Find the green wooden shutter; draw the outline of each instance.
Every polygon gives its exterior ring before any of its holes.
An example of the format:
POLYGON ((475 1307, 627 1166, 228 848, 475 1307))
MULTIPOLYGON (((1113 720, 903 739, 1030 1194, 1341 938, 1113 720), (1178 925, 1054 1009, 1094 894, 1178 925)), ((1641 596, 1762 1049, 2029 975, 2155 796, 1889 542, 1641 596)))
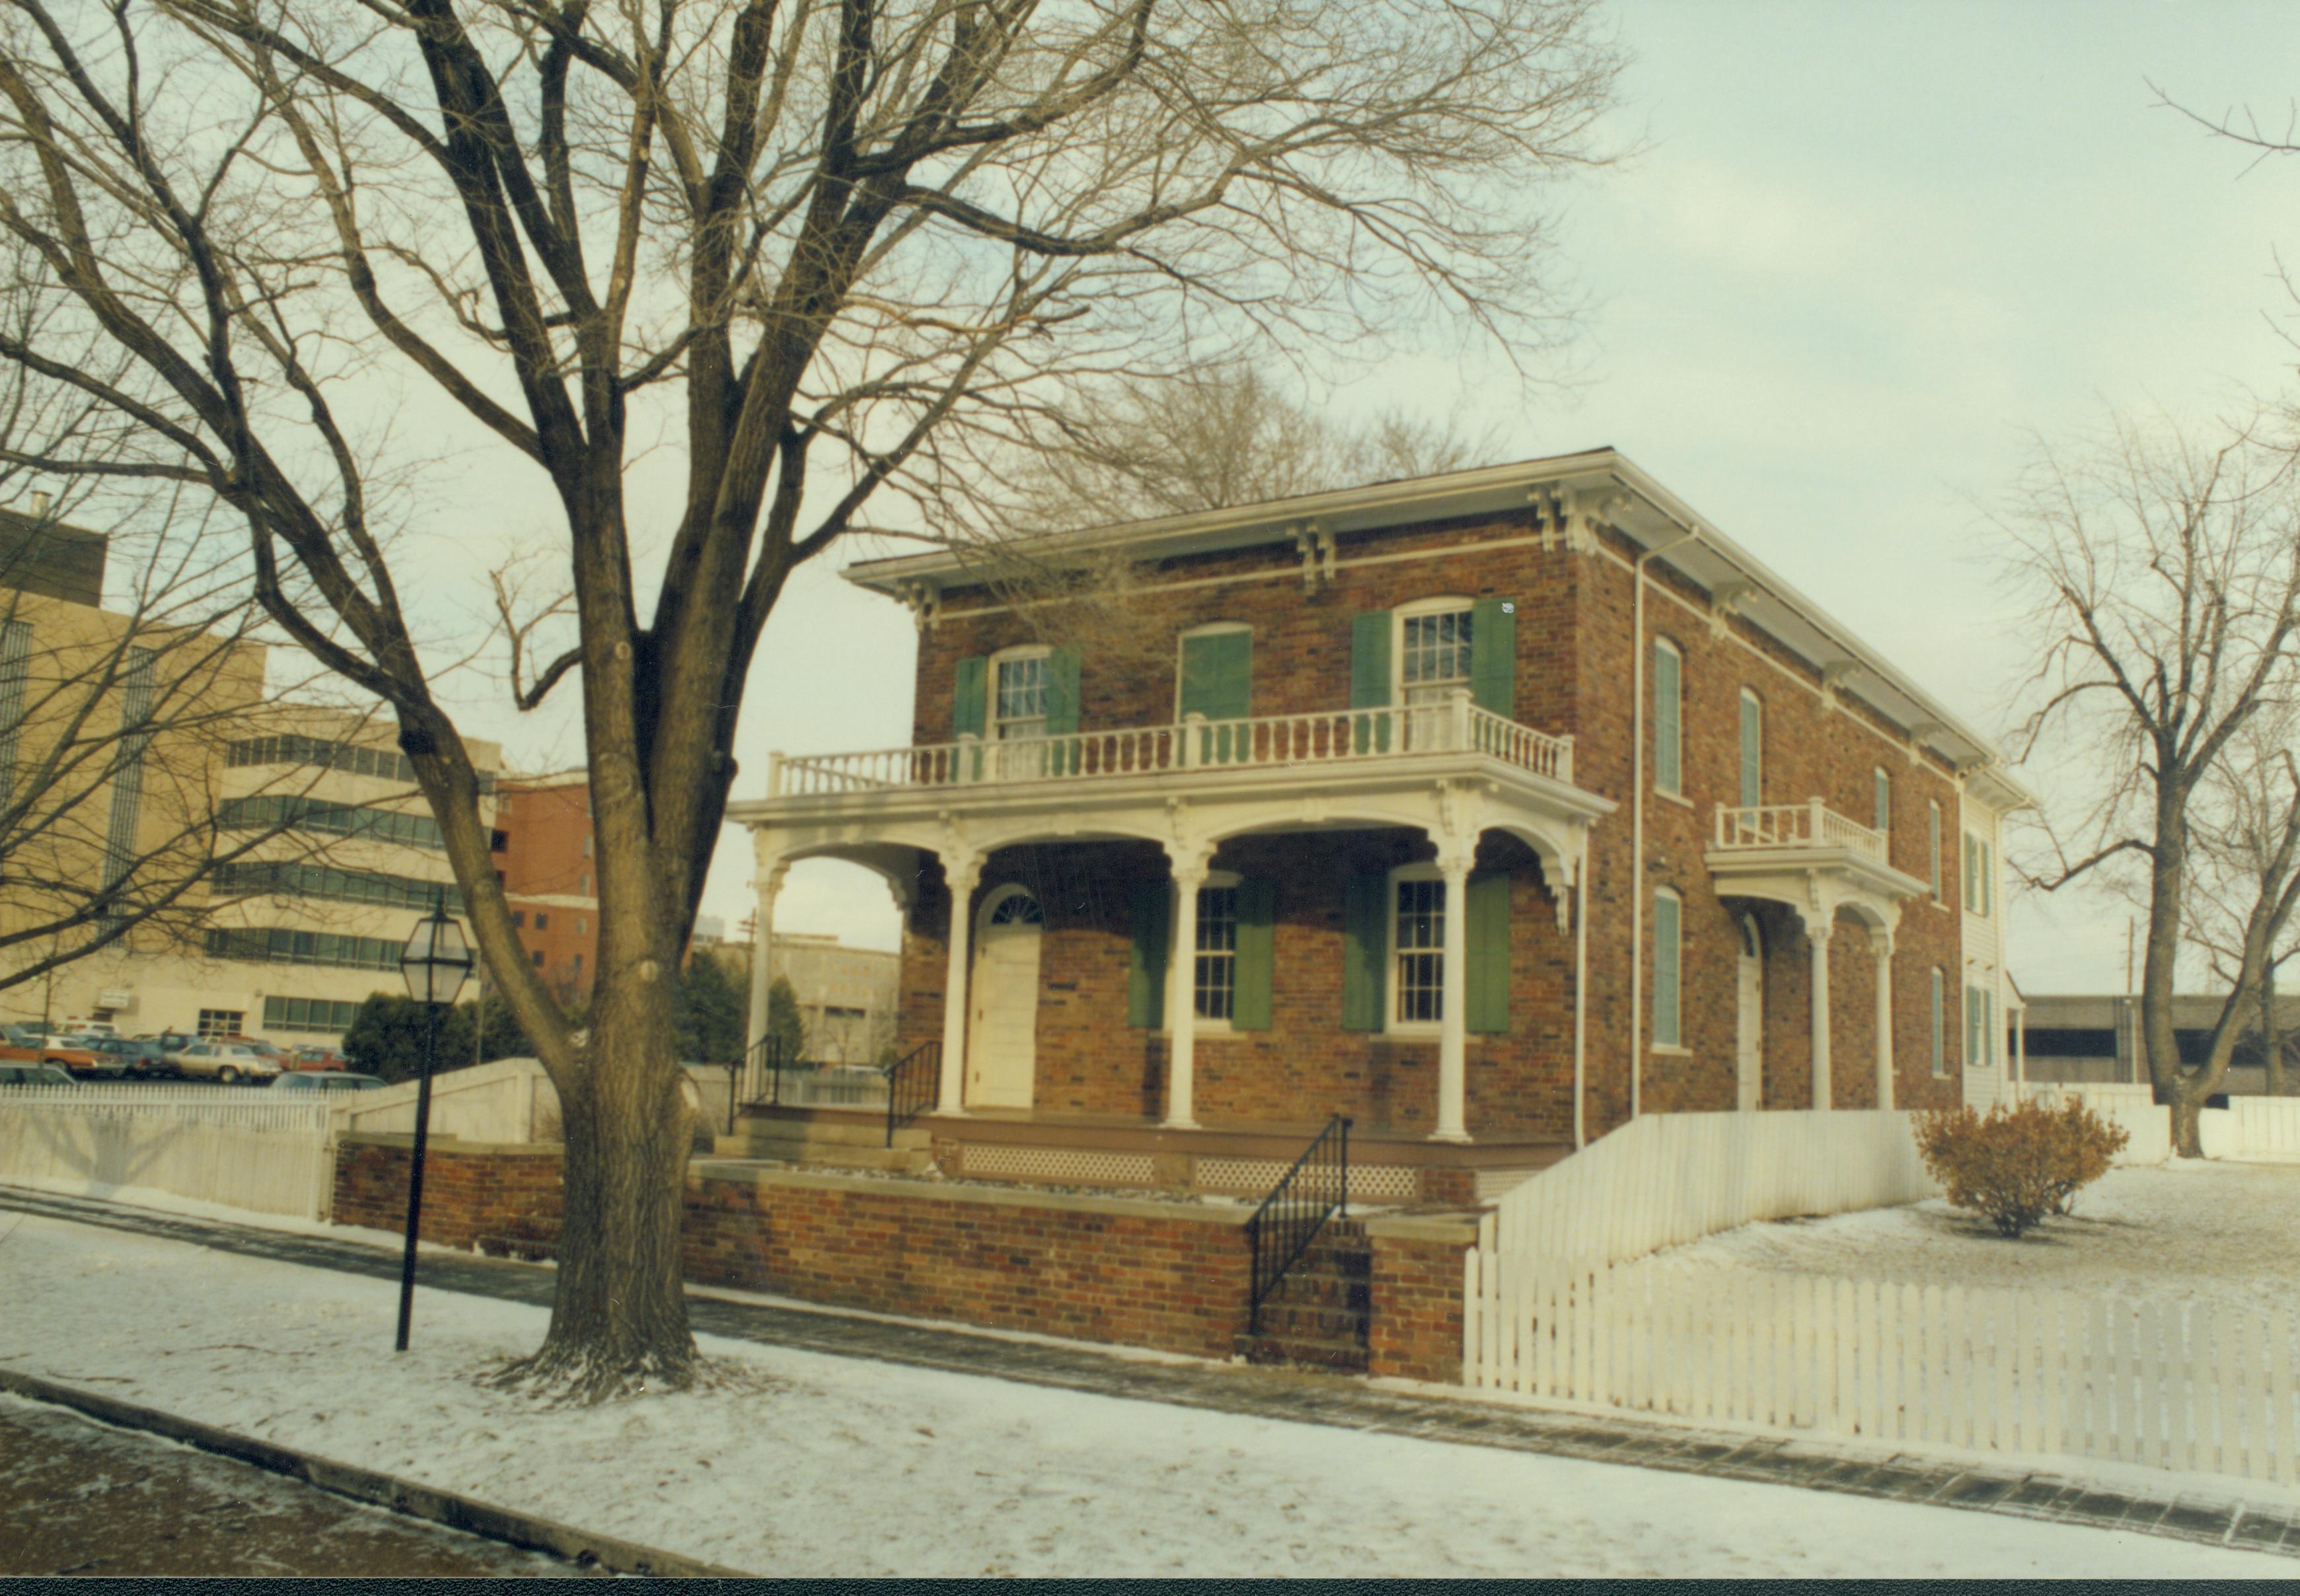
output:
MULTIPOLYGON (((1389 611, 1361 613, 1353 619, 1350 707, 1354 709, 1381 708, 1390 704, 1392 664, 1392 619, 1389 611)), ((1389 725, 1387 717, 1374 724, 1359 723, 1354 729, 1354 748, 1361 753, 1371 746, 1386 752, 1389 745, 1389 725)))
POLYGON ((1941 810, 1937 802, 1929 802, 1929 835, 1930 865, 1929 880, 1931 896, 1937 902, 1942 898, 1943 879, 1941 810))
POLYGON ((987 708, 988 657, 974 656, 959 659, 956 666, 952 717, 954 738, 984 734, 987 708))
POLYGON ((1659 790, 1674 794, 1682 792, 1681 755, 1681 684, 1679 658, 1673 646, 1656 641, 1653 660, 1655 785, 1659 790))
POLYGON ((1046 736, 1058 740, 1048 751, 1048 769, 1057 777, 1067 773, 1076 765, 1079 750, 1073 741, 1079 726, 1080 680, 1080 654, 1077 649, 1058 647, 1049 650, 1046 666, 1047 677, 1046 736))
POLYGON ((1471 608, 1471 686, 1473 704, 1502 717, 1513 718, 1516 652, 1516 617, 1513 601, 1493 599, 1475 602, 1471 608))
POLYGON ((1385 956, 1387 952, 1387 872, 1352 873, 1345 881, 1343 927, 1343 1029, 1356 1031, 1379 1031, 1382 1026, 1385 956))
POLYGON ((1931 1074, 1938 1077, 1946 1074, 1945 1021, 1945 982, 1942 970, 1935 967, 1930 972, 1930 1040, 1929 1060, 1931 1074))
MULTIPOLYGON (((1182 643, 1179 711, 1184 718, 1196 713, 1214 723, 1243 719, 1251 713, 1252 633, 1242 629, 1186 637, 1182 643)), ((1200 762, 1226 762, 1238 756, 1238 731, 1217 727, 1205 732, 1196 754, 1200 762)))
POLYGON ((1510 895, 1512 877, 1505 871, 1472 874, 1467 880, 1465 932, 1467 951, 1465 1027, 1470 1033, 1501 1034, 1509 1031, 1510 933, 1510 895))
POLYGON ((1762 803, 1762 704, 1754 696, 1745 693, 1740 700, 1740 807, 1754 808, 1762 803))
POLYGON ((1653 998, 1653 1042, 1655 1046, 1675 1047, 1680 1044, 1681 1031, 1680 1018, 1680 904, 1676 897, 1657 892, 1654 900, 1654 977, 1653 998))
POLYGON ((1134 881, 1129 890, 1129 917, 1132 939, 1129 960, 1128 1025, 1156 1029, 1163 1024, 1162 1010, 1171 949, 1171 885, 1165 878, 1151 878, 1134 881))
POLYGON ((1232 1027, 1240 1030, 1270 1030, 1273 979, 1274 885, 1268 880, 1241 879, 1236 890, 1236 931, 1232 1027))

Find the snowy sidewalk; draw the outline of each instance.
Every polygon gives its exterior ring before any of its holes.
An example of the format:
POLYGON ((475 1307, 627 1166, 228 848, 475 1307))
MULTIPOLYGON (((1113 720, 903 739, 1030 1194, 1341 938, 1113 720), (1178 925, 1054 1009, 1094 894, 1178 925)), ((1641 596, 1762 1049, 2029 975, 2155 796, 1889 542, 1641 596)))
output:
POLYGON ((237 1429, 705 1558, 775 1574, 1325 1574, 2290 1575, 2292 1563, 2241 1548, 2300 1547, 2291 1515, 2138 1498, 2019 1475, 1831 1457, 1813 1448, 1529 1412, 1341 1381, 885 1321, 700 1292, 692 1316, 709 1351, 739 1367, 731 1388, 585 1411, 538 1410, 472 1384, 473 1370, 539 1340, 553 1277, 546 1268, 427 1251, 413 1354, 397 1360, 387 1351, 396 1259, 372 1241, 256 1228, 1 1189, 0 1251, 0 1294, 11 1303, 11 1365, 237 1429))

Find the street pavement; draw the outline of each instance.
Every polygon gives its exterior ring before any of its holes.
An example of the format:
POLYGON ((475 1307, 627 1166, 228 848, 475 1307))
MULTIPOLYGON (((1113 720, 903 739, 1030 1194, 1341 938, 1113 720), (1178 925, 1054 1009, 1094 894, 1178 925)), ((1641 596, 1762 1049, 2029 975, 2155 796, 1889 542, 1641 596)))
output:
MULTIPOLYGON (((2169 1479, 2161 1494, 2111 1490, 2006 1463, 1971 1468, 1920 1454, 1857 1456, 1829 1450, 1826 1439, 1790 1440, 1530 1409, 1403 1389, 1326 1374, 1129 1356, 1075 1342, 1045 1342, 762 1301, 700 1289, 689 1291, 689 1317, 696 1332, 823 1353, 1259 1417, 1942 1506, 2300 1556, 2300 1513, 2178 1497, 2169 1479)), ((396 1280, 398 1253, 354 1238, 275 1231, 0 1185, 0 1208, 308 1267, 396 1280)), ((555 1280, 551 1268, 466 1254, 424 1252, 419 1287, 548 1306, 555 1280)))
POLYGON ((143 1434, 110 1428, 73 1412, 0 1395, 0 1576, 248 1576, 562 1577, 588 1572, 552 1558, 390 1513, 247 1465, 143 1434))

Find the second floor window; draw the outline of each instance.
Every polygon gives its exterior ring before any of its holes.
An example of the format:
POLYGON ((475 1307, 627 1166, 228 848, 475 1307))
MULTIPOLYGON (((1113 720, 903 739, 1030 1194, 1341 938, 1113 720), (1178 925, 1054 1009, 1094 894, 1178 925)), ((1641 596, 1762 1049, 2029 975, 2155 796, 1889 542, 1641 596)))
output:
POLYGON ((1665 640, 1655 641, 1652 666, 1654 674, 1654 785, 1659 791, 1673 794, 1682 793, 1681 756, 1681 662, 1677 649, 1665 640))
POLYGON ((1046 654, 1040 653, 996 660, 993 694, 992 736, 996 740, 1043 737, 1046 730, 1048 677, 1046 654))
POLYGON ((1968 832, 1964 837, 1964 907, 1968 912, 1985 917, 1991 912, 1991 863, 1989 844, 1973 834, 1968 832))
POLYGON ((1450 689, 1471 686, 1472 661, 1472 616, 1470 605, 1464 603, 1419 611, 1407 611, 1401 616, 1400 679, 1405 706, 1440 702, 1450 689))
POLYGON ((1873 771, 1873 828, 1882 835, 1889 836, 1891 827, 1891 788, 1890 777, 1879 767, 1873 771))
POLYGON ((1741 808, 1755 808, 1762 804, 1762 707, 1755 694, 1745 689, 1739 698, 1739 800, 1741 808))

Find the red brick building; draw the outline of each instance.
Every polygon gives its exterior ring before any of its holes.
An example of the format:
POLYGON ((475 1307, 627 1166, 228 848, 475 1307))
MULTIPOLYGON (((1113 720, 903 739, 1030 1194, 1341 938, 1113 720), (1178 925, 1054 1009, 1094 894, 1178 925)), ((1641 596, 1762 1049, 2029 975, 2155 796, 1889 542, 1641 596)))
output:
POLYGON ((524 949, 547 981, 571 999, 588 993, 596 969, 598 907, 592 858, 593 834, 587 775, 579 770, 534 777, 505 777, 499 782, 496 828, 503 844, 495 858, 524 949))
POLYGON ((2029 801, 1982 737, 1623 457, 1609 450, 1040 539, 1032 565, 1119 559, 1133 567, 1122 625, 984 585, 980 564, 936 553, 864 563, 849 578, 911 605, 921 627, 912 747, 772 762, 766 795, 729 807, 755 835, 763 926, 788 863, 807 856, 848 859, 882 874, 905 911, 899 1050, 939 1050, 936 1147, 966 1174, 1253 1189, 1330 1114, 1349 1114, 1371 1194, 1458 1199, 1508 1182, 1643 1112, 1930 1104, 1996 1093, 2009 993, 1996 920, 1998 818, 2029 801))

